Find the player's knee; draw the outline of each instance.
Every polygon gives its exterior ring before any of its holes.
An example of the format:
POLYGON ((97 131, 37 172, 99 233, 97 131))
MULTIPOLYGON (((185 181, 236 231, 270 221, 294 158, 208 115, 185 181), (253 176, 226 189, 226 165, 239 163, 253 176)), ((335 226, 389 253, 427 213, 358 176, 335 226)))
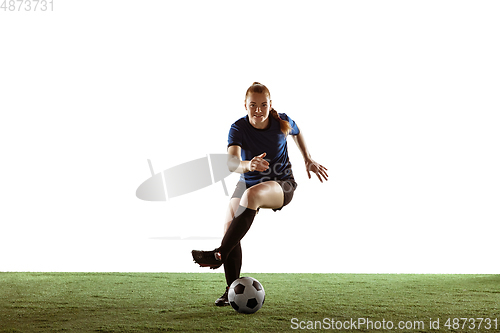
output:
POLYGON ((247 199, 250 204, 254 204, 259 203, 262 198, 262 190, 257 187, 251 187, 245 191, 245 196, 246 194, 247 199))

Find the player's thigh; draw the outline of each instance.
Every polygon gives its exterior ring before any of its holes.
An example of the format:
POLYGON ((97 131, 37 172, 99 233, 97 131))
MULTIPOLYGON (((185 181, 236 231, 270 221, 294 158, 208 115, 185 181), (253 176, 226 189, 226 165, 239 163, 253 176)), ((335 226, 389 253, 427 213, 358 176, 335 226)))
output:
POLYGON ((253 209, 260 208, 279 208, 283 206, 284 194, 281 186, 277 182, 273 181, 267 181, 262 183, 254 185, 246 190, 242 198, 242 204, 253 209))

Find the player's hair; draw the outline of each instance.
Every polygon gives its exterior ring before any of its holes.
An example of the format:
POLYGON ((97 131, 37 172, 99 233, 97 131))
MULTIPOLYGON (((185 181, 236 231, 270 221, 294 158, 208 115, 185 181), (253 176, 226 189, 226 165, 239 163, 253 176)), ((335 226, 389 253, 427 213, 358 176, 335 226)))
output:
MULTIPOLYGON (((249 94, 252 93, 263 93, 268 96, 269 99, 271 99, 271 96, 269 91, 267 87, 264 85, 258 82, 254 82, 247 90, 245 97, 245 101, 246 100, 249 94)), ((281 131, 286 135, 288 135, 292 129, 290 124, 288 121, 281 119, 277 111, 273 108, 272 108, 270 112, 270 113, 275 119, 279 121, 281 131)))

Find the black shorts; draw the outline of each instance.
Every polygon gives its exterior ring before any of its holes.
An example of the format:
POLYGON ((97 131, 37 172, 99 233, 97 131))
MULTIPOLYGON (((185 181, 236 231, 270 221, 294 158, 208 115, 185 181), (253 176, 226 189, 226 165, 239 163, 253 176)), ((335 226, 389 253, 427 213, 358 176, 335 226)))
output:
MULTIPOLYGON (((281 187, 283 191, 284 195, 284 200, 283 205, 279 208, 273 209, 274 212, 281 210, 282 208, 290 203, 293 197, 294 192, 297 187, 297 184, 292 177, 291 179, 281 180, 268 180, 270 181, 274 181, 278 183, 281 187)), ((243 194, 247 188, 246 182, 240 180, 237 184, 234 192, 231 198, 241 198, 243 194)))

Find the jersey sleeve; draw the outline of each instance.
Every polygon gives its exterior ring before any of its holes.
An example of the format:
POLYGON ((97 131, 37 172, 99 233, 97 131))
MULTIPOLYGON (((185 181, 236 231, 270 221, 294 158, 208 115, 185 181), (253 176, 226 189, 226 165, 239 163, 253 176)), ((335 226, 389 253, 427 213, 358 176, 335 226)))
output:
POLYGON ((237 124, 233 123, 229 131, 228 138, 228 147, 235 145, 242 147, 242 134, 241 130, 237 124))
POLYGON ((300 131, 296 123, 288 116, 284 113, 282 114, 280 114, 280 118, 289 122, 292 128, 290 133, 288 134, 291 135, 297 135, 301 132, 300 131))

